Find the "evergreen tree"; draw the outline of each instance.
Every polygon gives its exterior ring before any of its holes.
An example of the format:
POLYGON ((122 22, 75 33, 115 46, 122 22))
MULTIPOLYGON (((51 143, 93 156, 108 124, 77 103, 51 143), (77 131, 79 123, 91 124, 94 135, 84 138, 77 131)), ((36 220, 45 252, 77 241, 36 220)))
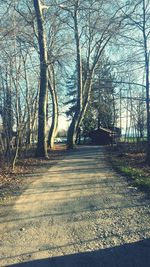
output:
MULTIPOLYGON (((94 129, 102 127, 107 128, 113 128, 116 120, 115 104, 114 99, 114 95, 115 87, 113 83, 114 77, 109 59, 103 56, 98 65, 95 71, 94 77, 94 81, 92 87, 90 101, 81 126, 82 128, 82 135, 87 136, 90 131, 94 129)), ((68 106, 68 110, 66 111, 66 115, 71 118, 72 118, 76 109, 77 101, 77 85, 76 74, 75 71, 67 81, 66 85, 67 89, 67 97, 70 99, 64 104, 68 106)), ((83 61, 82 65, 83 67, 82 73, 83 79, 86 74, 86 66, 83 61)))
POLYGON ((87 110, 82 124, 83 134, 84 136, 88 135, 89 132, 94 129, 98 129, 101 127, 112 129, 114 126, 117 118, 115 117, 117 116, 115 108, 115 101, 114 99, 115 87, 113 82, 115 77, 114 77, 112 68, 109 59, 104 57, 99 62, 99 63, 95 71, 94 80, 92 87, 90 102, 87 110))
POLYGON ((63 104, 65 105, 69 108, 68 109, 66 112, 67 117, 72 119, 74 115, 76 109, 77 101, 77 87, 76 72, 74 72, 71 76, 67 78, 66 84, 67 92, 66 96, 68 100, 63 104))

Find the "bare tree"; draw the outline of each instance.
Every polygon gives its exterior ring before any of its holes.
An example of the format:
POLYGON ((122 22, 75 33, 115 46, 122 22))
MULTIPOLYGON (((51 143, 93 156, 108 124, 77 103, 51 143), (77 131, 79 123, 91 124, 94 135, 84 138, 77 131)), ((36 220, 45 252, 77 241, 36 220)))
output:
MULTIPOLYGON (((76 111, 72 120, 68 131, 68 135, 67 142, 68 148, 73 148, 76 138, 78 130, 81 124, 85 114, 88 104, 90 97, 91 91, 91 87, 93 79, 95 68, 106 46, 119 29, 121 21, 120 14, 120 8, 111 12, 108 11, 108 1, 106 4, 102 1, 96 2, 98 1, 81 1, 77 0, 75 1, 66 1, 64 6, 62 3, 60 6, 64 11, 65 13, 69 14, 68 18, 66 22, 72 30, 74 34, 75 45, 76 49, 76 59, 77 81, 77 89, 78 95, 77 106, 76 111), (83 82, 82 73, 82 57, 86 62, 86 76, 83 82)), ((109 2, 110 6, 114 4, 109 2)))
POLYGON ((36 155, 38 157, 47 157, 47 152, 46 131, 46 111, 47 91, 48 85, 47 64, 47 55, 46 38, 44 30, 43 20, 42 5, 40 0, 33 0, 35 11, 37 23, 38 33, 38 37, 40 56, 40 84, 39 103, 38 124, 38 142, 37 146, 36 155))
MULTIPOLYGON (((147 123, 147 153, 146 158, 149 163, 150 161, 150 113, 149 100, 150 96, 149 79, 149 51, 150 53, 148 46, 150 35, 150 17, 149 13, 150 9, 150 4, 149 0, 142 0, 138 1, 133 1, 131 5, 128 5, 128 9, 127 10, 123 8, 121 9, 123 13, 124 16, 126 16, 126 24, 124 28, 124 33, 120 36, 124 38, 124 42, 127 42, 132 48, 135 52, 135 58, 132 53, 132 61, 134 61, 134 64, 138 65, 139 68, 143 69, 143 64, 144 66, 145 79, 145 84, 146 92, 145 90, 146 97, 146 101, 147 123), (132 12, 129 11, 132 9, 132 12)), ((131 64, 131 59, 130 62, 131 64)))

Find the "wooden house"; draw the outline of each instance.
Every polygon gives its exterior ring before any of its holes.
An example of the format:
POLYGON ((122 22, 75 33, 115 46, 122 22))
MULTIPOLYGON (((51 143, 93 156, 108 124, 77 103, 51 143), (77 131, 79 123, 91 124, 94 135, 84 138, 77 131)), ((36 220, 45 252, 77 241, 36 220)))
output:
POLYGON ((89 133, 89 137, 91 138, 92 142, 92 144, 99 145, 104 145, 111 144, 113 141, 116 135, 116 132, 109 129, 101 128, 94 130, 89 133))

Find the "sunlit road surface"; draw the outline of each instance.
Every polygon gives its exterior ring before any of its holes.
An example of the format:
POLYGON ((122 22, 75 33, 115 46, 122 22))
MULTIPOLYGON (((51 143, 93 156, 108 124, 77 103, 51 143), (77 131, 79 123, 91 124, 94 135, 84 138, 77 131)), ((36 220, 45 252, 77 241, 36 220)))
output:
POLYGON ((15 201, 11 200, 0 207, 1 216, 0 223, 0 232, 1 236, 0 247, 0 266, 32 266, 89 267, 150 267, 150 200, 142 193, 128 183, 125 178, 115 173, 107 161, 107 157, 104 147, 92 146, 79 147, 79 148, 65 156, 65 158, 58 161, 56 165, 46 170, 41 169, 39 173, 27 178, 32 181, 22 195, 17 197, 15 201))

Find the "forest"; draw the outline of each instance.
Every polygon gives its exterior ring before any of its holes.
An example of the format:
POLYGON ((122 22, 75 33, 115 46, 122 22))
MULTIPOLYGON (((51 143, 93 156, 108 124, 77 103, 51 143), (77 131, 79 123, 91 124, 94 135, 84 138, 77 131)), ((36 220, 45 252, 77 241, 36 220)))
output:
POLYGON ((33 151, 33 157, 42 158, 48 158, 48 151, 52 150, 60 129, 59 124, 61 119, 66 132, 67 148, 72 149, 78 141, 79 129, 82 137, 86 138, 91 130, 102 128, 111 129, 119 128, 121 133, 120 141, 141 144, 142 150, 144 146, 146 163, 150 163, 150 123, 149 100, 149 67, 150 5, 149 0, 142 0, 124 1, 120 0, 110 1, 82 0, 68 1, 54 0, 36 1, 26 0, 18 1, 0 0, 0 107, 0 152, 1 168, 6 165, 14 169, 18 159, 29 151, 33 151))

